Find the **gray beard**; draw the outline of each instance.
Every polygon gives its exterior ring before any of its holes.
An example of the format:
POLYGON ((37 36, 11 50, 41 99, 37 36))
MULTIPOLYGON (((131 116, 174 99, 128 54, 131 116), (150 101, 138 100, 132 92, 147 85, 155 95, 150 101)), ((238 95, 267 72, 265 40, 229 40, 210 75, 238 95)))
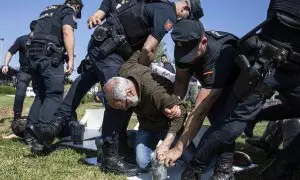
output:
POLYGON ((133 107, 137 106, 138 102, 138 96, 134 96, 130 97, 127 97, 127 98, 130 102, 130 103, 129 107, 133 107))

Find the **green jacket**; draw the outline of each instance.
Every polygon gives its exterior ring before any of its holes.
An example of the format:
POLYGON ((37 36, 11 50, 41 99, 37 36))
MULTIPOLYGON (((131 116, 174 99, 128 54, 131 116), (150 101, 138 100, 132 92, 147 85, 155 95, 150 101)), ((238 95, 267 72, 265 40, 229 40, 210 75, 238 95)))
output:
POLYGON ((138 63, 138 59, 140 55, 140 51, 136 51, 122 66, 120 69, 119 74, 121 76, 135 81, 139 88, 137 89, 139 101, 137 106, 133 107, 133 111, 137 114, 138 120, 140 124, 139 129, 151 132, 160 132, 163 130, 168 130, 168 132, 175 135, 182 127, 184 122, 187 115, 186 107, 185 107, 183 102, 174 95, 173 94, 173 83, 167 79, 152 72, 150 68, 142 65, 138 63), (180 117, 176 119, 171 120, 166 117, 163 113, 165 108, 170 108, 175 105, 180 105, 181 111, 182 112, 180 117))

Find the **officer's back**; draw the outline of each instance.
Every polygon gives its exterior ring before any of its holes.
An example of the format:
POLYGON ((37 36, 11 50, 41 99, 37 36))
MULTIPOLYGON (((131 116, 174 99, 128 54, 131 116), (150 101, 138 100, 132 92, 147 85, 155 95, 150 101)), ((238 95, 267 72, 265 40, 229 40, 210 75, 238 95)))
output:
POLYGON ((300 7, 300 1, 298 0, 284 0, 286 1, 278 0, 271 0, 269 6, 267 18, 270 20, 262 29, 263 34, 267 36, 268 38, 276 40, 290 45, 299 51, 300 51, 300 35, 299 37, 300 29, 300 15, 299 11, 300 7))

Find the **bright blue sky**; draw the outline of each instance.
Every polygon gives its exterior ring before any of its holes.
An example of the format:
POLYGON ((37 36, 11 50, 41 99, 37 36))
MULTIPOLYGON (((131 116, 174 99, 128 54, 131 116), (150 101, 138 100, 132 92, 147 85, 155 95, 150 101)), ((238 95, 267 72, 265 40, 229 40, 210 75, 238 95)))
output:
MULTIPOLYGON (((227 31, 239 36, 243 35, 265 19, 269 0, 201 0, 205 15, 202 19, 203 24, 207 30, 218 30, 227 31)), ((37 18, 42 9, 47 6, 53 4, 59 4, 65 1, 63 0, 0 0, 0 22, 1 26, 0 31, 0 38, 4 38, 3 47, 0 56, 0 63, 2 66, 5 54, 16 38, 22 35, 29 33, 29 24, 32 20, 37 18)), ((83 0, 84 4, 84 8, 82 13, 82 17, 78 22, 78 28, 75 34, 76 38, 75 51, 76 55, 75 64, 75 69, 79 65, 80 61, 85 57, 87 44, 93 31, 88 29, 86 23, 89 16, 94 13, 99 6, 102 0, 83 0)), ((174 46, 169 34, 163 39, 166 43, 168 56, 173 57, 174 46)), ((10 64, 15 67, 18 67, 18 55, 16 54, 13 58, 10 64)), ((73 72, 73 77, 77 76, 77 72, 73 72)))

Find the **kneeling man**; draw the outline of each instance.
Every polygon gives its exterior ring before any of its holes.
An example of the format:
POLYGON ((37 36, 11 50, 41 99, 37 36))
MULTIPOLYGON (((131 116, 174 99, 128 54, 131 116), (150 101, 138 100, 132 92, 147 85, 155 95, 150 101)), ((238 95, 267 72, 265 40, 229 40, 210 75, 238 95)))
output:
POLYGON ((148 170, 150 166, 150 154, 154 151, 159 140, 164 140, 157 148, 157 153, 167 151, 173 142, 176 135, 182 128, 185 119, 187 115, 186 107, 180 99, 174 95, 172 95, 173 89, 173 84, 167 79, 152 72, 150 68, 137 63, 140 55, 140 51, 136 51, 131 58, 124 63, 119 72, 120 77, 113 77, 105 84, 104 89, 109 105, 114 108, 124 110, 131 108, 137 115, 138 120, 140 124, 136 139, 136 159, 137 163, 142 170, 148 170), (174 112, 177 118, 168 118, 163 114, 169 112, 174 112))

